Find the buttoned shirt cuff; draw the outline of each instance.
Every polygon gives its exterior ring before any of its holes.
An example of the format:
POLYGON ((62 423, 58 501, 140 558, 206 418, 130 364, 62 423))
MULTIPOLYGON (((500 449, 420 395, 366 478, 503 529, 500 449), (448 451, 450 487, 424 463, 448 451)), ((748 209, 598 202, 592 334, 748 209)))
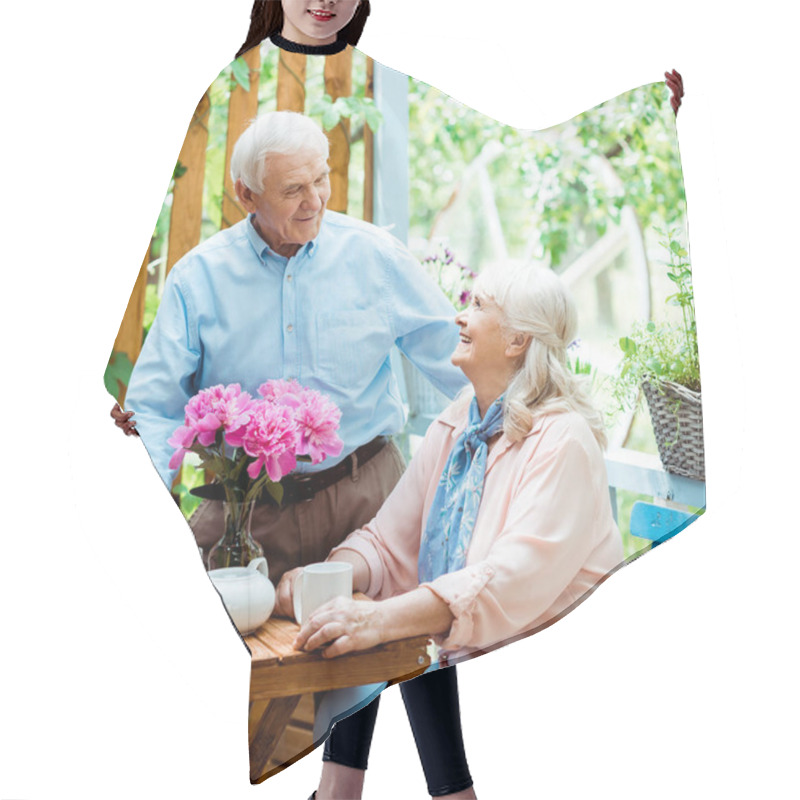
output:
POLYGON ((478 597, 495 573, 494 568, 486 562, 482 562, 453 573, 443 575, 431 582, 420 584, 430 590, 447 604, 454 620, 448 633, 432 636, 435 643, 445 650, 454 650, 471 645, 474 634, 474 615, 478 597))
POLYGON ((363 557, 367 563, 370 575, 370 580, 365 594, 372 598, 376 597, 382 588, 383 582, 383 566, 377 551, 373 546, 363 539, 355 535, 351 535, 352 539, 348 537, 343 544, 332 549, 330 555, 342 550, 351 550, 357 553, 363 557))

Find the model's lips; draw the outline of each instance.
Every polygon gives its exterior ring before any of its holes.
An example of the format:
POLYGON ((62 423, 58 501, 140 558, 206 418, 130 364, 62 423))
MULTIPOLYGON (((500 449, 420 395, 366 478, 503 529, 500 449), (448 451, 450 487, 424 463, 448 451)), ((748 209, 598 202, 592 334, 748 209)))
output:
POLYGON ((319 21, 327 22, 337 15, 333 14, 335 13, 325 11, 317 10, 309 10, 308 13, 313 17, 319 21))
POLYGON ((462 343, 471 343, 471 339, 462 333, 459 338, 462 343))

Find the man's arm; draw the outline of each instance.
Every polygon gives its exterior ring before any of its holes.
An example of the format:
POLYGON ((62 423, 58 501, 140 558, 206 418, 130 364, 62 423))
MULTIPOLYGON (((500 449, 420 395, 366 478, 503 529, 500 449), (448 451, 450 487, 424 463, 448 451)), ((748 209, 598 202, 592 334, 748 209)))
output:
POLYGON ((167 466, 173 450, 167 443, 173 432, 184 420, 184 407, 195 391, 195 378, 200 362, 199 344, 192 340, 193 324, 190 319, 186 299, 177 279, 176 267, 168 278, 157 314, 133 371, 126 396, 126 409, 135 412, 138 432, 162 480, 170 489, 176 472, 167 466))
POLYGON ((458 342, 458 330, 454 320, 456 312, 449 300, 408 249, 398 241, 393 239, 394 246, 388 254, 389 279, 392 292, 392 300, 390 310, 397 346, 436 388, 452 399, 468 382, 460 369, 451 364, 450 357, 458 342))

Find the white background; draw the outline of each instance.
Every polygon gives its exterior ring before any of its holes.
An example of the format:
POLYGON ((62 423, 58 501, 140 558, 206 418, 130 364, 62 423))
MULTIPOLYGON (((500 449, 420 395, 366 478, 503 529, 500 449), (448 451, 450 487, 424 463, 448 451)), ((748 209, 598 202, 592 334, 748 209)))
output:
MULTIPOLYGON (((679 119, 697 300, 706 423, 708 514, 683 534, 615 576, 571 616, 533 638, 459 668, 466 742, 480 798, 796 798, 797 646, 796 380, 797 256, 797 120, 790 26, 779 3, 572 2, 377 0, 361 48, 382 62, 420 78, 506 123, 534 128, 555 124, 676 67, 684 74, 687 95, 679 119)), ((1 27, 4 66, 2 292, 2 466, 0 798, 306 798, 317 783, 318 753, 258 787, 249 786, 246 728, 249 661, 198 561, 191 536, 137 440, 124 438, 112 425, 102 375, 193 108, 202 92, 239 46, 247 29, 250 1, 41 2, 8 6, 1 27)), ((387 800, 427 796, 396 688, 383 698, 365 796, 387 800)))

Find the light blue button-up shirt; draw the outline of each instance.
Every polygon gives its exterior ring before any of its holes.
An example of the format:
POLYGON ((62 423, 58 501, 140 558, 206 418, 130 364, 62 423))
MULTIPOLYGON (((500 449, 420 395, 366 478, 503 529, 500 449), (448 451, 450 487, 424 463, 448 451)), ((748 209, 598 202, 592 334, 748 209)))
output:
POLYGON ((398 385, 389 362, 394 343, 438 389, 452 398, 467 380, 448 360, 459 339, 452 306, 407 248, 388 233, 367 223, 327 210, 318 237, 300 248, 296 255, 288 259, 273 252, 247 219, 199 244, 175 265, 168 277, 159 309, 135 366, 127 393, 126 408, 135 411, 138 431, 162 479, 170 487, 175 474, 167 465, 173 450, 166 441, 183 422, 185 404, 197 391, 218 384, 238 383, 254 396, 264 380, 293 378, 328 395, 343 410, 339 434, 345 444, 341 456, 316 465, 298 464, 299 472, 330 468, 377 435, 397 433, 406 421, 398 385))

